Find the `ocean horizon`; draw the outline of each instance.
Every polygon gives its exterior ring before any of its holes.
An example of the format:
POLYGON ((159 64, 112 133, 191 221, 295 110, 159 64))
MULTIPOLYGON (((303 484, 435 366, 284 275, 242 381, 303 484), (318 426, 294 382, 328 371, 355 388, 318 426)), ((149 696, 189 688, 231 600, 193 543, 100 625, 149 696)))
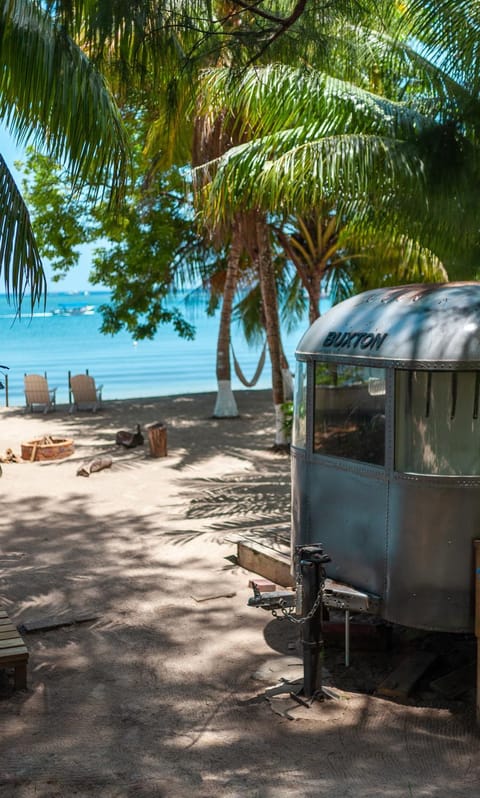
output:
MULTIPOLYGON (((75 292, 49 292, 44 310, 42 304, 32 315, 25 311, 19 319, 12 306, 7 303, 5 295, 0 295, 0 363, 8 367, 8 406, 21 406, 25 404, 23 378, 25 373, 46 373, 50 388, 57 388, 56 400, 59 405, 69 403, 68 375, 88 371, 103 388, 103 400, 143 398, 191 393, 215 392, 217 388, 215 371, 219 312, 211 317, 206 315, 205 302, 186 303, 186 293, 171 300, 197 329, 194 341, 182 340, 170 325, 161 326, 153 339, 135 342, 129 333, 123 331, 114 336, 106 336, 100 332, 102 317, 98 307, 108 302, 109 292, 92 290, 75 292)), ((261 354, 262 344, 254 348, 249 347, 239 326, 233 324, 232 337, 236 357, 247 380, 253 377, 261 354)), ((304 324, 298 324, 293 331, 283 333, 284 348, 292 371, 295 363, 295 349, 308 324, 307 317, 304 324)), ((271 388, 270 366, 268 357, 255 389, 271 388)), ((234 374, 232 366, 232 385, 234 392, 246 389, 234 374)), ((4 389, 0 394, 0 405, 6 405, 6 393, 4 389)), ((328 298, 323 301, 322 313, 329 307, 328 298)))

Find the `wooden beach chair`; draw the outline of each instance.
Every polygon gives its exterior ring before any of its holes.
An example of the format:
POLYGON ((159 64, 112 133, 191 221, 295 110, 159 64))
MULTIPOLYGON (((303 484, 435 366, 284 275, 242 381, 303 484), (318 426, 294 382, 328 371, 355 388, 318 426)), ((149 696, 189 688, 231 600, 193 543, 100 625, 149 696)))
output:
POLYGON ((69 386, 71 394, 70 413, 72 413, 74 409, 79 410, 91 410, 94 412, 101 407, 102 399, 102 391, 103 385, 96 386, 94 378, 87 374, 79 374, 69 377, 69 386))
POLYGON ((56 392, 57 388, 49 388, 48 382, 46 376, 35 374, 24 374, 24 388, 26 404, 26 409, 32 412, 36 409, 43 410, 44 413, 55 410, 56 404, 56 392))

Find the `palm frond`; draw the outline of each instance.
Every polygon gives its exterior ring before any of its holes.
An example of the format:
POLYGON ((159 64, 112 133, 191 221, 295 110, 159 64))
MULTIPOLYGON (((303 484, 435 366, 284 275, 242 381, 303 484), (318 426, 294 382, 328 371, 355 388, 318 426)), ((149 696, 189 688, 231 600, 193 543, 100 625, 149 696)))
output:
POLYGON ((224 157, 196 171, 210 171, 210 181, 203 190, 203 208, 207 219, 217 221, 231 214, 234 208, 260 207, 298 213, 306 212, 320 203, 327 197, 337 196, 340 212, 346 212, 369 207, 374 199, 385 208, 394 201, 396 191, 401 185, 403 195, 416 195, 418 201, 423 189, 423 162, 410 144, 397 139, 363 134, 325 136, 311 140, 302 130, 284 131, 276 136, 266 137, 231 149, 224 157))
POLYGON ((46 282, 39 255, 31 228, 29 214, 12 176, 4 160, 0 154, 0 274, 3 278, 6 296, 13 301, 18 308, 28 289, 30 293, 30 304, 32 309, 41 296, 45 294, 46 282))
POLYGON ((405 7, 405 21, 410 27, 410 31, 421 44, 424 56, 452 76, 461 84, 477 91, 480 81, 480 9, 477 0, 458 0, 454 3, 443 0, 412 0, 405 7))
POLYGON ((31 144, 50 155, 57 161, 67 164, 76 183, 90 183, 94 194, 112 186, 117 189, 124 184, 128 167, 128 148, 120 116, 104 79, 81 51, 37 4, 23 0, 13 0, 0 6, 0 117, 20 145, 31 144))
POLYGON ((408 104, 390 100, 355 85, 310 68, 294 68, 278 65, 273 65, 260 69, 253 69, 236 73, 224 68, 205 70, 202 74, 202 85, 198 103, 199 113, 208 113, 213 107, 229 113, 232 117, 242 120, 239 136, 248 131, 251 139, 259 128, 263 136, 291 128, 307 130, 311 128, 327 133, 335 130, 340 132, 375 130, 384 134, 402 136, 415 130, 419 132, 433 126, 432 119, 408 104))

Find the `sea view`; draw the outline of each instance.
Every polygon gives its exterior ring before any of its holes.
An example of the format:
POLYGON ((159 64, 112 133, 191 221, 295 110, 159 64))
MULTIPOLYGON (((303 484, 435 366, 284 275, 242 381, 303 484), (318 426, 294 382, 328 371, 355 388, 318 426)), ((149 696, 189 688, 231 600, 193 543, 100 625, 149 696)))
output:
MULTIPOLYGON (((99 306, 108 302, 109 294, 104 292, 86 292, 71 294, 50 292, 44 312, 43 307, 31 317, 27 305, 21 319, 16 318, 13 307, 0 295, 0 363, 8 366, 8 402, 10 406, 24 406, 23 373, 47 373, 49 385, 57 388, 57 403, 68 403, 68 371, 73 374, 88 371, 103 388, 103 399, 108 400, 216 391, 215 365, 219 316, 207 317, 202 301, 184 308, 185 315, 196 328, 195 340, 187 341, 180 338, 170 326, 161 327, 153 340, 134 342, 128 333, 123 332, 115 336, 104 336, 99 330, 102 319, 99 306)), ((255 372, 261 352, 261 345, 254 349, 248 346, 240 329, 235 324, 232 331, 236 357, 246 378, 250 380, 255 372)), ((293 371, 295 348, 308 325, 307 320, 284 337, 284 348, 293 371)), ((262 389, 272 386, 268 356, 263 371, 255 388, 262 389)), ((244 387, 233 373, 232 385, 236 392, 244 387)), ((5 391, 0 391, 0 404, 5 405, 5 391)), ((329 302, 325 298, 322 312, 328 308, 329 302)), ((183 300, 181 296, 174 304, 181 307, 183 300)))

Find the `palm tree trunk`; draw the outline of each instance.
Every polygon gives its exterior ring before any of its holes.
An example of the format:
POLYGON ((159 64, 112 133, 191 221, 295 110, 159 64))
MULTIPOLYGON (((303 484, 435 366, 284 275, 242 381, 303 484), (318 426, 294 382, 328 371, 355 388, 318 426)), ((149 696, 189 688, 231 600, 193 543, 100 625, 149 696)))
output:
POLYGON ((231 240, 227 263, 227 269, 224 288, 217 345, 216 370, 217 382, 217 397, 213 417, 235 417, 239 415, 236 401, 231 386, 230 342, 231 330, 231 318, 234 298, 238 280, 239 264, 242 248, 240 233, 240 226, 236 217, 233 224, 231 240))
POLYGON ((275 275, 271 251, 268 228, 263 217, 259 216, 256 222, 256 240, 257 246, 256 257, 259 276, 266 333, 272 371, 272 389, 275 412, 275 446, 284 447, 287 443, 284 425, 284 386, 282 368, 282 350, 275 275))
POLYGON ((308 292, 309 298, 309 320, 310 326, 320 315, 321 282, 323 275, 323 271, 319 271, 312 275, 310 282, 310 287, 308 292))
POLYGON ((293 376, 286 356, 282 345, 281 355, 281 359, 282 375, 283 385, 284 401, 287 402, 293 400, 293 391, 294 387, 293 380, 293 376))

